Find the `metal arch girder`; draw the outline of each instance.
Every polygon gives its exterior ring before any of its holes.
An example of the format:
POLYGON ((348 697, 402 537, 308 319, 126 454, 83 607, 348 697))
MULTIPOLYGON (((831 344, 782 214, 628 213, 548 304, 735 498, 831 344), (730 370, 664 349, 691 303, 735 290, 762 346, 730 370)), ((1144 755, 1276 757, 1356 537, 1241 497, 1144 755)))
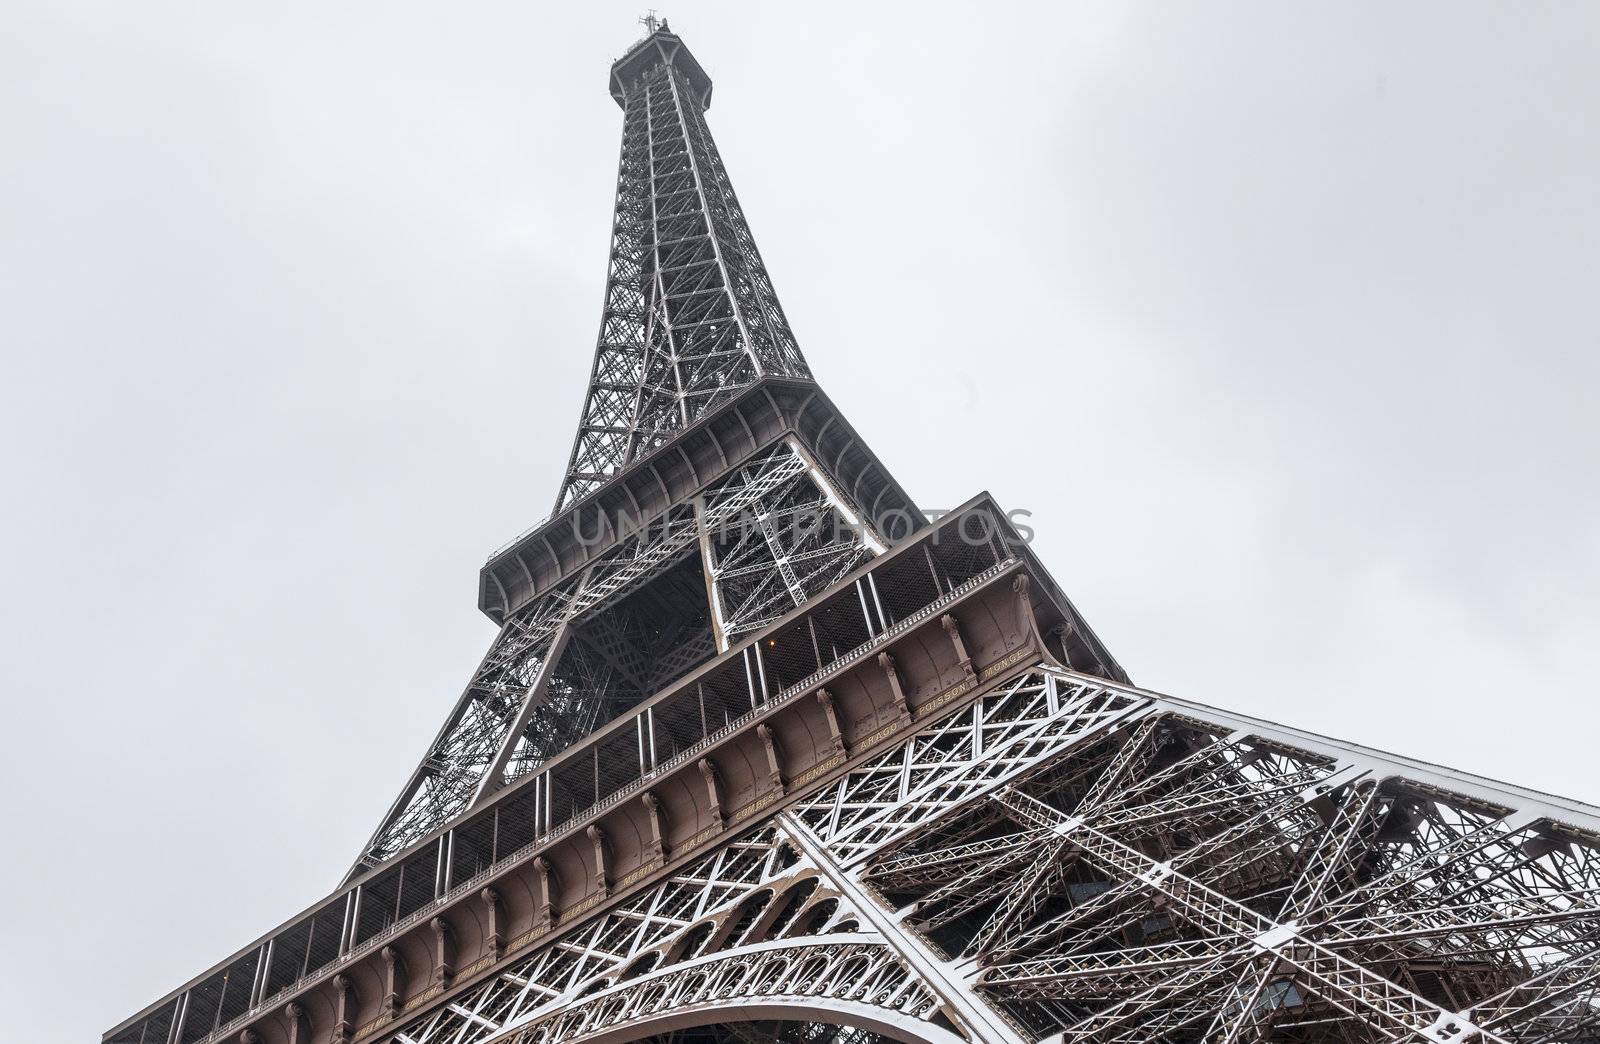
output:
POLYGON ((844 919, 864 920, 863 911, 806 857, 784 865, 772 823, 666 878, 657 886, 575 931, 396 1036, 395 1040, 475 1044, 572 1040, 655 1024, 679 1010, 731 995, 741 1004, 802 1000, 814 1011, 904 1019, 928 1039, 940 1038, 928 1020, 940 1010, 927 985, 878 932, 858 927, 843 935, 830 926, 844 919), (763 908, 781 908, 795 895, 804 896, 780 924, 769 916, 751 918, 747 934, 764 926, 778 934, 753 940, 727 931, 743 923, 748 900, 764 895, 763 908), (832 903, 841 911, 795 934, 808 920, 806 913, 832 903))

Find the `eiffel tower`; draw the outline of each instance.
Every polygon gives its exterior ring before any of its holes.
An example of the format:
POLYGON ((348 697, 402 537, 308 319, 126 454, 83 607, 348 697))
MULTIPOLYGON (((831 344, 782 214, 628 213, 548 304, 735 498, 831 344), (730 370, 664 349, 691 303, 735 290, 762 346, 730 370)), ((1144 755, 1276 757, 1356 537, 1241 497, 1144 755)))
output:
POLYGON ((983 494, 936 520, 927 519, 813 380, 779 304, 705 120, 713 82, 676 34, 656 21, 611 69, 609 90, 625 114, 602 327, 580 423, 552 516, 492 555, 481 571, 480 608, 502 628, 421 761, 335 891, 103 1035, 106 1044, 454 1044, 663 1041, 907 1042, 1582 1041, 1600 1039, 1600 809, 1134 687, 992 499, 983 494))

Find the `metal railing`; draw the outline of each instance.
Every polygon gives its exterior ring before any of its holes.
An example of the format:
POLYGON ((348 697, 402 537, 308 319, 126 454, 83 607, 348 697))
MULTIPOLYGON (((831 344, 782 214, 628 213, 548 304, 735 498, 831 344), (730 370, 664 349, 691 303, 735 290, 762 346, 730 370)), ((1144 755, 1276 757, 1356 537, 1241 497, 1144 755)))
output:
MULTIPOLYGON (((493 561, 522 542, 549 523, 554 516, 553 514, 548 514, 543 517, 491 552, 485 560, 485 564, 493 561)), ((587 496, 573 503, 581 503, 587 496)))

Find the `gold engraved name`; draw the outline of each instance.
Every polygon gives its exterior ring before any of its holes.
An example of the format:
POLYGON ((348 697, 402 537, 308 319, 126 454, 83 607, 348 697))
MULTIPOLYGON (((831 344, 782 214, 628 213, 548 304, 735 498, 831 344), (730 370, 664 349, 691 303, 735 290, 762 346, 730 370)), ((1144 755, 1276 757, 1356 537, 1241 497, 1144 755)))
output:
POLYGON ((420 994, 407 1003, 403 1010, 410 1011, 443 992, 443 986, 436 983, 431 985, 420 994))
POLYGON ((895 721, 887 724, 879 728, 861 740, 860 747, 870 747, 895 732, 899 726, 899 722, 895 721))
POLYGON ((776 803, 782 795, 776 792, 772 792, 765 796, 748 803, 735 811, 732 818, 739 819, 758 813, 776 803))
POLYGON ((562 911, 558 917, 558 921, 564 923, 571 920, 592 909, 599 904, 602 898, 601 893, 593 893, 570 909, 562 911))
POLYGON ((619 883, 619 887, 626 887, 659 869, 664 863, 664 859, 655 859, 638 867, 623 876, 619 883))
POLYGON ((1012 653, 984 669, 980 676, 984 680, 988 680, 1028 658, 1033 650, 1027 648, 1023 648, 1012 653))
POLYGON ((845 761, 845 756, 841 751, 834 754, 801 773, 794 779, 793 786, 798 787, 806 785, 845 761))
POLYGON ((712 838, 721 833, 724 828, 717 826, 713 826, 704 829, 688 839, 684 846, 685 849, 691 849, 712 838))
POLYGON ((972 681, 968 680, 960 683, 930 700, 917 709, 917 716, 922 717, 928 715, 970 691, 975 687, 972 681))

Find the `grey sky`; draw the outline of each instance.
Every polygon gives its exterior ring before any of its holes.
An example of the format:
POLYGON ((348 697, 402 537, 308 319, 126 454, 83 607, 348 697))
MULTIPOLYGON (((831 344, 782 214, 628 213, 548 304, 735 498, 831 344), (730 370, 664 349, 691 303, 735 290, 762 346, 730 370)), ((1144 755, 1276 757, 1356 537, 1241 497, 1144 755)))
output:
MULTIPOLYGON (((803 349, 828 391, 925 507, 952 506, 984 488, 1033 515, 1043 558, 1139 684, 1592 801, 1600 798, 1594 756, 1600 568, 1596 455, 1600 4, 809 4, 685 3, 664 9, 717 81, 710 121, 803 349)), ((441 720, 492 635, 473 603, 483 555, 547 511, 566 457, 598 321, 620 114, 604 90, 607 65, 637 35, 632 4, 108 3, 9 0, 0 11, 0 452, 6 488, 0 787, 9 842, 0 865, 0 990, 13 1040, 87 1039, 333 888, 441 720)))

